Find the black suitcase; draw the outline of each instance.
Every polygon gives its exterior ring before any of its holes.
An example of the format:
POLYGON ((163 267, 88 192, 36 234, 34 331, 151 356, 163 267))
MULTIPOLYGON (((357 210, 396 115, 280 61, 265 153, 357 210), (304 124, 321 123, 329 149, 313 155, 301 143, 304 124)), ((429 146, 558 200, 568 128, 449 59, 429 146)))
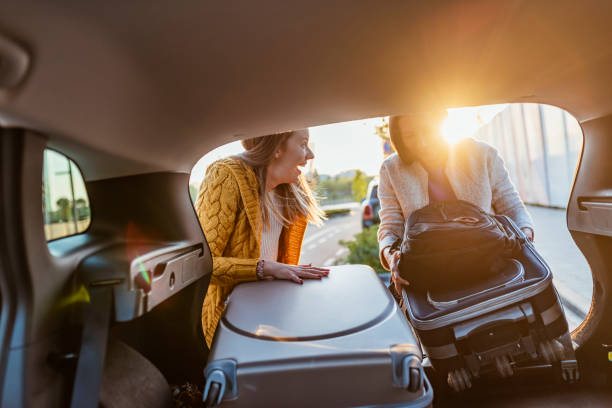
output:
POLYGON ((503 223, 514 231, 519 237, 521 248, 513 259, 501 259, 494 267, 498 269, 493 276, 479 283, 440 292, 417 290, 408 286, 402 292, 403 302, 408 316, 434 369, 446 377, 450 387, 457 391, 471 387, 472 378, 491 372, 496 372, 503 377, 512 376, 515 366, 535 362, 550 364, 560 362, 563 378, 568 381, 578 380, 578 369, 566 319, 552 280, 551 271, 534 247, 509 217, 495 216, 503 223))

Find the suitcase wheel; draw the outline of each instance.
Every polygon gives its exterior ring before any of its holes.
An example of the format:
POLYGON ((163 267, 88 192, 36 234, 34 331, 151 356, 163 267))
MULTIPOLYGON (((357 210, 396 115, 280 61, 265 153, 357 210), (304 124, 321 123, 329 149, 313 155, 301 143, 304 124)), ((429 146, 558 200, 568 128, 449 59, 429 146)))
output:
POLYGON ((578 365, 576 360, 562 360, 561 363, 561 371, 563 380, 569 383, 572 383, 578 381, 580 377, 579 372, 578 365))
POLYGON ((451 389, 453 389, 456 393, 472 387, 471 379, 471 375, 469 371, 464 368, 460 368, 452 371, 448 373, 447 382, 451 389))
POLYGON ((420 360, 419 363, 419 367, 410 367, 410 381, 408 385, 408 391, 415 393, 421 389, 423 382, 423 372, 420 366, 420 360))
POLYGON ((208 408, 209 407, 215 407, 219 406, 219 398, 220 394, 221 386, 219 383, 213 382, 210 386, 208 393, 204 402, 204 406, 208 408))
POLYGON ((538 353, 542 359, 543 358, 546 363, 551 364, 564 359, 565 351, 563 345, 556 340, 547 340, 538 344, 538 353))
POLYGON ((512 366, 509 359, 507 355, 502 355, 504 356, 500 356, 496 357, 495 361, 495 365, 498 372, 501 377, 504 378, 512 376, 514 373, 512 366))
POLYGON ((204 387, 202 399, 205 407, 214 407, 219 406, 224 398, 233 398, 237 396, 236 375, 236 360, 226 359, 224 360, 216 360, 208 363, 204 371, 204 376, 206 380, 204 387))
POLYGON ((411 392, 417 392, 423 387, 423 379, 424 373, 421 365, 421 361, 417 356, 409 355, 401 360, 401 371, 396 373, 394 372, 395 376, 394 383, 398 386, 411 392))

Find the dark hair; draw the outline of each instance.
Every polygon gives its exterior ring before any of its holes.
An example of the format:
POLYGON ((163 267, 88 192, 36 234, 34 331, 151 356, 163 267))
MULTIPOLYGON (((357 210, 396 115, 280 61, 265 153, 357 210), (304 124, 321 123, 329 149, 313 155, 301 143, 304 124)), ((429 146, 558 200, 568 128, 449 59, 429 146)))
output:
POLYGON ((428 125, 441 125, 447 116, 446 110, 435 110, 437 111, 425 112, 416 114, 396 115, 389 116, 389 133, 391 144, 404 164, 410 164, 419 158, 413 156, 409 147, 398 126, 399 120, 409 118, 414 123, 416 128, 425 124, 428 125))

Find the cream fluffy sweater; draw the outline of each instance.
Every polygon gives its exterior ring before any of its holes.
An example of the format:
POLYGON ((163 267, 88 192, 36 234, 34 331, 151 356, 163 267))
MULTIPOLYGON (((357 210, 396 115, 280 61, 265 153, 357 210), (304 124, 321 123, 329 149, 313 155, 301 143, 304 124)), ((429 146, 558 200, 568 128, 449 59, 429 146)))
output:
MULTIPOLYGON (((470 139, 465 139, 451 147, 445 169, 445 174, 457 198, 474 204, 490 213, 508 215, 520 228, 527 227, 533 228, 532 220, 510 179, 502 159, 494 148, 486 143, 470 139)), ((384 249, 392 244, 397 239, 402 239, 404 231, 404 222, 412 212, 429 204, 428 189, 428 175, 425 169, 417 162, 407 165, 402 162, 397 154, 393 154, 384 161, 381 168, 378 195, 381 207, 379 214, 381 220, 378 235, 381 262, 387 270, 388 266, 382 254, 384 249)))

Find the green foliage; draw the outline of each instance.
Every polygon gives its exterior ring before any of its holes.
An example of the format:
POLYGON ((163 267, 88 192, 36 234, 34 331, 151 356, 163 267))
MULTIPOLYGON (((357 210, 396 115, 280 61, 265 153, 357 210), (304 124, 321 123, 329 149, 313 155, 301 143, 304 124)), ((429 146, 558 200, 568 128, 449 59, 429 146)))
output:
POLYGON ((342 214, 346 214, 351 212, 351 209, 349 208, 336 208, 332 209, 326 209, 324 210, 325 214, 325 216, 329 217, 338 215, 342 214))
POLYGON ((71 202, 67 199, 69 198, 61 197, 56 202, 56 204, 59 208, 59 216, 60 220, 64 221, 68 221, 72 219, 71 202))
POLYGON ((371 266, 377 273, 386 273, 379 260, 379 249, 377 235, 378 229, 378 225, 363 230, 354 236, 354 240, 348 241, 340 241, 340 244, 348 249, 349 253, 345 259, 345 263, 352 264, 363 264, 371 266))
POLYGON ((56 205, 61 208, 64 208, 69 206, 70 205, 70 201, 69 199, 65 197, 61 197, 56 201, 56 205))
POLYGON ((78 198, 73 202, 65 197, 61 197, 56 201, 56 205, 59 207, 58 210, 48 212, 46 216, 48 224, 49 223, 68 222, 74 220, 74 216, 76 212, 76 218, 80 221, 89 218, 91 215, 91 211, 87 201, 83 198, 78 198))
POLYGON ((91 211, 89 206, 87 202, 84 198, 78 198, 75 202, 75 203, 77 218, 80 221, 89 218, 91 215, 91 211))
POLYGON ((388 118, 383 118, 381 125, 379 125, 375 126, 375 132, 380 138, 384 140, 388 140, 390 138, 389 133, 389 122, 388 118))
POLYGON ((315 191, 317 195, 323 197, 327 200, 337 200, 346 199, 350 201, 352 194, 352 179, 348 178, 328 178, 330 179, 320 180, 316 183, 316 187, 315 191))
POLYGON ((189 193, 193 204, 196 201, 199 190, 197 186, 190 184, 189 187, 189 193))
POLYGON ((368 179, 361 170, 357 170, 352 182, 352 193, 354 202, 359 202, 366 197, 367 193, 368 183, 368 179))
POLYGON ((366 175, 360 170, 346 171, 342 174, 334 177, 316 175, 316 181, 315 194, 326 201, 354 201, 359 202, 366 196, 368 184, 372 177, 366 175))

